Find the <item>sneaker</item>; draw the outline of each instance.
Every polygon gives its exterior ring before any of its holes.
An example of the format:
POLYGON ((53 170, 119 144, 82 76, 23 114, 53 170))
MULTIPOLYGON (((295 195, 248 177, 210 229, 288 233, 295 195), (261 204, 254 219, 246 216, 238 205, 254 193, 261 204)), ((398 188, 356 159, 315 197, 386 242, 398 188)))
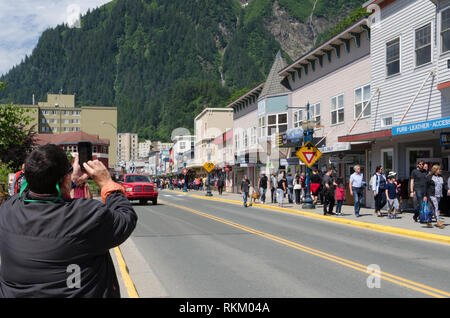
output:
POLYGON ((439 222, 435 225, 435 226, 441 229, 443 229, 445 227, 442 221, 441 221, 439 222))
POLYGON ((414 215, 413 218, 413 219, 417 224, 418 220, 418 217, 414 215))
POLYGON ((356 214, 356 217, 359 218, 360 216, 360 214, 356 214))

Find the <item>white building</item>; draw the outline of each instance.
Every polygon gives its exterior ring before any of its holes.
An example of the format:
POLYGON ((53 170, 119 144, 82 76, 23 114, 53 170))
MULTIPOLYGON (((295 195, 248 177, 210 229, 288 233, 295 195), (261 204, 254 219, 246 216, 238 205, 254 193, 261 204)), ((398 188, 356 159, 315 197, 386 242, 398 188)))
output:
POLYGON ((143 142, 139 142, 138 145, 138 157, 141 158, 147 158, 151 149, 152 143, 150 140, 146 140, 143 142))

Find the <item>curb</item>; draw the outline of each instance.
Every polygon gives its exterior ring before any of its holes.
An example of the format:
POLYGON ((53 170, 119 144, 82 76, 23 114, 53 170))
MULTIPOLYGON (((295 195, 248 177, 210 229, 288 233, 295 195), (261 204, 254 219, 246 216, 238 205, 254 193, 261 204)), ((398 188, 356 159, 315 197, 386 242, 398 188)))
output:
POLYGON ((129 274, 129 271, 119 247, 115 247, 114 250, 115 254, 125 287, 126 287, 129 298, 139 298, 136 288, 129 274))
MULTIPOLYGON (((253 204, 254 207, 273 210, 286 213, 294 214, 317 219, 337 223, 371 230, 380 232, 393 234, 398 236, 407 237, 424 240, 446 244, 450 245, 450 236, 422 232, 413 230, 409 230, 401 228, 371 223, 344 219, 328 216, 319 215, 315 213, 302 211, 291 209, 258 204, 253 204)), ((202 196, 193 194, 191 197, 207 200, 224 202, 242 205, 241 201, 202 196)))

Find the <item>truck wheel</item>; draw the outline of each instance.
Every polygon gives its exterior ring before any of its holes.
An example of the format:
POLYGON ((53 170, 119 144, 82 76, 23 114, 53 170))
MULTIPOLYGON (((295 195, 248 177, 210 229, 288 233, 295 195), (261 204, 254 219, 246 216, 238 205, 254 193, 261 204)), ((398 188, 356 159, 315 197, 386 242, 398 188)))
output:
POLYGON ((152 202, 153 205, 157 205, 157 199, 153 199, 152 202))

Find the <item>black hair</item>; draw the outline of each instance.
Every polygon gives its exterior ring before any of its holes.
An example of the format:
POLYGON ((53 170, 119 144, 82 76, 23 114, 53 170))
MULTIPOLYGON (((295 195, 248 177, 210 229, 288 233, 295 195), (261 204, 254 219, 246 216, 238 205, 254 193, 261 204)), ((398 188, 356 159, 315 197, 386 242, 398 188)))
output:
POLYGON ((68 172, 70 168, 70 164, 66 154, 61 148, 53 144, 48 144, 38 148, 30 153, 26 159, 24 172, 25 178, 28 183, 30 190, 39 194, 51 194, 56 193, 56 185, 68 172))

